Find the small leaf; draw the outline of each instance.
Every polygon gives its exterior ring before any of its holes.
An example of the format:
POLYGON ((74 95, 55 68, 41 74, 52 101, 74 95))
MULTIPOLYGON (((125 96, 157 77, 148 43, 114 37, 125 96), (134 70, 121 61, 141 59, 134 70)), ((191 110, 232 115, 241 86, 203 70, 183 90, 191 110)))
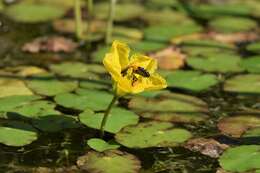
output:
MULTIPOLYGON (((111 133, 116 133, 122 129, 124 127, 128 125, 133 125, 138 123, 139 117, 134 113, 130 111, 120 108, 113 108, 110 113, 106 124, 104 130, 111 133)), ((95 113, 89 110, 87 110, 82 113, 79 116, 80 121, 87 126, 96 129, 100 129, 102 118, 103 120, 104 113, 95 113)))
POLYGON ((134 155, 124 152, 122 152, 118 150, 110 150, 102 153, 96 152, 89 152, 85 155, 78 158, 77 163, 78 167, 83 171, 85 171, 93 173, 138 173, 141 167, 140 162, 134 155))
POLYGON ((93 149, 99 152, 103 152, 107 150, 117 149, 121 146, 120 145, 111 143, 112 142, 107 142, 101 139, 97 138, 91 138, 93 139, 89 139, 87 142, 88 145, 93 149))
POLYGON ((150 121, 152 122, 139 123, 138 125, 128 126, 124 128, 119 132, 117 133, 115 137, 117 142, 127 147, 132 148, 139 148, 160 147, 171 147, 176 146, 184 142, 192 136, 190 132, 184 129, 180 128, 174 128, 174 126, 172 123, 162 122, 150 121))

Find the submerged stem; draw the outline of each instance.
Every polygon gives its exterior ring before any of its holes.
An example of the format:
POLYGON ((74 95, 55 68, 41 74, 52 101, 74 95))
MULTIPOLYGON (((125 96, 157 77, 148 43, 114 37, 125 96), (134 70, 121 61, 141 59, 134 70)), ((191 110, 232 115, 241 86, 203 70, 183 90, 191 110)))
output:
POLYGON ((116 0, 110 0, 110 4, 109 15, 107 23, 106 39, 106 44, 109 44, 111 41, 113 29, 113 24, 115 9, 116 4, 116 0))
POLYGON ((100 137, 103 138, 104 136, 104 130, 108 117, 109 114, 113 105, 114 105, 117 99, 118 98, 116 94, 115 94, 112 100, 106 110, 104 114, 104 116, 101 123, 100 130, 100 137))
POLYGON ((76 36, 78 40, 79 38, 79 41, 82 37, 82 20, 81 7, 80 0, 74 0, 74 16, 76 24, 76 36))

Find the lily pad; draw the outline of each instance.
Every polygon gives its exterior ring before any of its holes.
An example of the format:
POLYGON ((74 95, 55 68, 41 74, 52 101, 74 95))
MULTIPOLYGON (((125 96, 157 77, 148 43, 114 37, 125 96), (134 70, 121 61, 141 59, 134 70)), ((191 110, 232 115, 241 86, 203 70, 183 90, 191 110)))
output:
POLYGON ((154 119, 154 120, 174 122, 189 123, 197 123, 205 121, 208 117, 207 115, 208 111, 207 104, 198 98, 187 95, 168 93, 164 94, 160 94, 152 98, 139 97, 135 97, 131 99, 128 106, 132 109, 139 115, 145 118, 154 119))
POLYGON ((252 128, 246 131, 242 136, 243 137, 259 137, 260 135, 260 127, 255 127, 257 128, 252 128))
POLYGON ((120 150, 113 150, 111 151, 107 151, 102 153, 96 152, 89 152, 85 155, 78 158, 77 163, 78 166, 81 170, 93 173, 138 173, 141 167, 140 162, 134 155, 119 151, 120 150))
POLYGON ((105 71, 106 70, 102 67, 98 65, 88 65, 83 63, 77 62, 63 62, 65 63, 51 65, 50 67, 51 71, 52 71, 57 74, 63 76, 68 76, 81 79, 95 79, 99 78, 95 72, 99 72, 104 73, 105 71), (65 69, 67 70, 64 70, 65 69))
POLYGON ((61 17, 65 14, 66 10, 66 8, 62 8, 58 6, 53 6, 44 4, 38 5, 40 4, 22 3, 17 3, 19 4, 12 5, 6 9, 5 14, 9 17, 19 22, 31 23, 44 22, 55 19, 61 17))
POLYGON ((260 170, 260 145, 243 145, 236 147, 227 149, 220 158, 219 161, 219 162, 222 167, 223 168, 228 171, 239 172, 244 172, 254 170, 260 170))
POLYGON ((69 129, 77 128, 81 126, 78 123, 76 118, 72 116, 66 115, 54 114, 52 115, 48 115, 42 116, 32 120, 33 125, 39 129, 45 132, 58 132, 62 130, 69 129))
POLYGON ((0 143, 2 143, 9 146, 14 146, 18 147, 27 145, 31 143, 36 140, 37 140, 37 133, 35 129, 31 126, 28 124, 20 122, 9 122, 8 126, 1 126, 0 129, 0 143))
POLYGON ((12 96, 4 97, 0 98, 0 113, 1 111, 4 112, 9 111, 16 107, 21 106, 25 104, 34 100, 37 100, 41 98, 40 96, 30 95, 32 96, 15 95, 17 96, 12 96))
MULTIPOLYGON (((149 10, 144 13, 141 17, 142 19, 150 25, 161 25, 166 24, 177 25, 185 23, 193 23, 193 19, 192 21, 188 16, 183 13, 177 12, 170 9, 166 9, 162 10, 156 11, 149 10)), ((150 1, 149 3, 151 3, 150 1)))
POLYGON ((246 59, 243 59, 241 63, 241 66, 246 70, 251 73, 260 73, 260 56, 253 56, 255 57, 250 57, 246 59))
POLYGON ((13 77, 7 78, 9 77, 2 77, 4 78, 0 78, 0 97, 12 96, 13 95, 33 95, 33 93, 25 84, 22 80, 11 78, 13 77))
POLYGON ((188 71, 178 70, 167 75, 166 79, 169 87, 180 88, 197 92, 201 91, 206 90, 215 85, 218 83, 218 79, 217 79, 216 75, 210 74, 204 74, 200 72, 196 71, 188 71))
MULTIPOLYGON (((142 15, 142 14, 144 10, 142 6, 136 3, 123 3, 121 4, 117 4, 116 6, 114 18, 115 21, 123 21, 132 19, 137 18, 142 15)), ((93 11, 95 11, 94 15, 95 15, 96 18, 101 19, 107 19, 109 11, 109 3, 105 3, 105 2, 103 3, 99 3, 95 4, 93 11)))
POLYGON ((251 14, 251 10, 252 10, 250 7, 246 6, 243 4, 230 3, 212 4, 207 4, 203 3, 205 4, 195 5, 190 7, 194 15, 198 17, 206 19, 210 19, 214 17, 225 16, 248 16, 251 14))
POLYGON ((151 26, 149 27, 144 30, 144 35, 145 39, 152 41, 167 42, 171 40, 172 38, 184 35, 196 33, 200 32, 202 30, 201 27, 196 24, 192 23, 190 23, 184 24, 186 23, 179 25, 169 25, 151 26))
POLYGON ((254 128, 260 127, 260 117, 252 115, 242 115, 240 116, 228 117, 224 118, 219 121, 218 126, 219 130, 224 134, 229 135, 233 137, 239 137, 248 130, 254 128))
MULTIPOLYGON (((130 111, 120 108, 113 108, 109 116, 105 127, 104 130, 111 133, 116 133, 119 131, 124 127, 128 125, 133 125, 138 123, 139 119, 139 117, 134 113, 130 111)), ((85 110, 84 112, 79 115, 79 118, 82 123, 89 127, 96 129, 100 129, 102 118, 103 120, 104 113, 96 113, 96 115, 93 111, 89 110, 85 110)))
POLYGON ((80 81, 79 85, 81 88, 88 89, 96 90, 99 89, 106 89, 106 90, 110 88, 111 88, 111 81, 99 80, 88 80, 90 81, 84 80, 86 81, 82 80, 84 81, 80 81))
POLYGON ((33 91, 38 94, 48 96, 54 96, 58 94, 63 93, 69 92, 74 90, 78 87, 78 83, 74 80, 70 79, 71 80, 58 80, 54 75, 50 74, 42 74, 40 75, 35 75, 28 80, 26 82, 28 87, 33 91))
POLYGON ((101 139, 97 138, 91 138, 93 139, 89 139, 87 142, 88 145, 93 149, 99 152, 103 152, 107 150, 117 149, 121 146, 115 143, 114 144, 110 142, 107 142, 101 139))
POLYGON ((242 93, 249 94, 260 94, 260 75, 254 74, 247 74, 245 75, 238 75, 231 78, 227 80, 226 81, 224 84, 224 90, 228 92, 242 93))
POLYGON ((257 42, 249 44, 246 48, 246 50, 254 53, 260 54, 260 42, 257 42))
POLYGON ((96 62, 102 63, 103 59, 104 59, 105 55, 110 49, 111 48, 107 46, 103 46, 103 47, 98 48, 97 51, 95 51, 92 55, 93 61, 96 62))
POLYGON ((158 42, 146 41, 142 41, 140 42, 133 43, 129 46, 135 50, 137 52, 141 52, 146 53, 159 50, 165 48, 167 45, 163 43, 158 42))
POLYGON ((209 23, 210 27, 214 29, 215 31, 220 32, 226 33, 237 32, 243 32, 252 30, 257 28, 257 23, 253 20, 248 18, 236 17, 223 17, 221 18, 217 18, 213 20, 209 23))
POLYGON ((58 115, 61 113, 57 111, 56 112, 55 107, 56 106, 54 103, 47 101, 39 100, 41 101, 34 101, 26 103, 23 104, 14 108, 8 112, 6 116, 9 118, 13 117, 14 118, 36 118, 44 116, 53 115, 58 115))
POLYGON ((66 93, 57 95, 55 98, 56 103, 67 108, 70 108, 80 110, 90 109, 95 110, 104 110, 108 106, 112 99, 113 95, 103 91, 93 90, 87 90, 81 89, 76 91, 77 93, 78 94, 66 93))
POLYGON ((187 140, 192 136, 190 132, 184 129, 179 128, 175 128, 173 124, 172 123, 151 121, 153 122, 151 122, 139 123, 138 125, 125 127, 121 131, 117 133, 115 137, 117 142, 127 147, 132 148, 139 148, 160 147, 171 147, 176 146, 181 144, 187 140))
POLYGON ((222 73, 233 72, 240 72, 244 70, 240 67, 241 58, 239 56, 230 54, 210 54, 212 55, 204 56, 197 56, 191 57, 187 59, 187 64, 193 68, 196 69, 208 72, 218 72, 222 73))
POLYGON ((218 55, 223 53, 228 54, 234 54, 235 50, 235 47, 232 45, 216 41, 212 40, 185 40, 187 41, 183 41, 181 44, 182 51, 192 56, 196 56, 198 55, 203 56, 212 55, 218 55))

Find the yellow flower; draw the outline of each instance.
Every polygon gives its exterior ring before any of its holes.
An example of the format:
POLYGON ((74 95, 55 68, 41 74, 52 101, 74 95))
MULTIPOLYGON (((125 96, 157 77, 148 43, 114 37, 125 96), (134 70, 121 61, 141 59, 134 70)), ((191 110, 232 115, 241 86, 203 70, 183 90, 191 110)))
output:
POLYGON ((105 67, 108 71, 112 77, 115 83, 117 95, 123 95, 128 93, 133 94, 139 93, 145 90, 156 90, 168 87, 167 86, 166 80, 154 71, 157 69, 157 61, 154 59, 144 55, 136 54, 132 55, 129 60, 129 54, 130 50, 127 44, 121 42, 116 40, 112 45, 111 51, 105 55, 103 62, 105 67))

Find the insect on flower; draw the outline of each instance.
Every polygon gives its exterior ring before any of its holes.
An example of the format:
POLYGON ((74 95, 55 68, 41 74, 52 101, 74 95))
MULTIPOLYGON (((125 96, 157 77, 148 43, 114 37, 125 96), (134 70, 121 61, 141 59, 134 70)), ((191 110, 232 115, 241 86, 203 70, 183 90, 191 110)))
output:
POLYGON ((114 83, 116 87, 116 91, 118 95, 123 95, 129 93, 133 94, 142 92, 146 90, 156 90, 161 89, 167 87, 167 83, 166 83, 165 79, 155 72, 157 68, 157 61, 154 59, 144 55, 138 54, 133 55, 129 58, 130 49, 127 44, 126 44, 117 40, 113 42, 111 50, 109 53, 107 53, 103 61, 105 67, 113 78, 114 83))

